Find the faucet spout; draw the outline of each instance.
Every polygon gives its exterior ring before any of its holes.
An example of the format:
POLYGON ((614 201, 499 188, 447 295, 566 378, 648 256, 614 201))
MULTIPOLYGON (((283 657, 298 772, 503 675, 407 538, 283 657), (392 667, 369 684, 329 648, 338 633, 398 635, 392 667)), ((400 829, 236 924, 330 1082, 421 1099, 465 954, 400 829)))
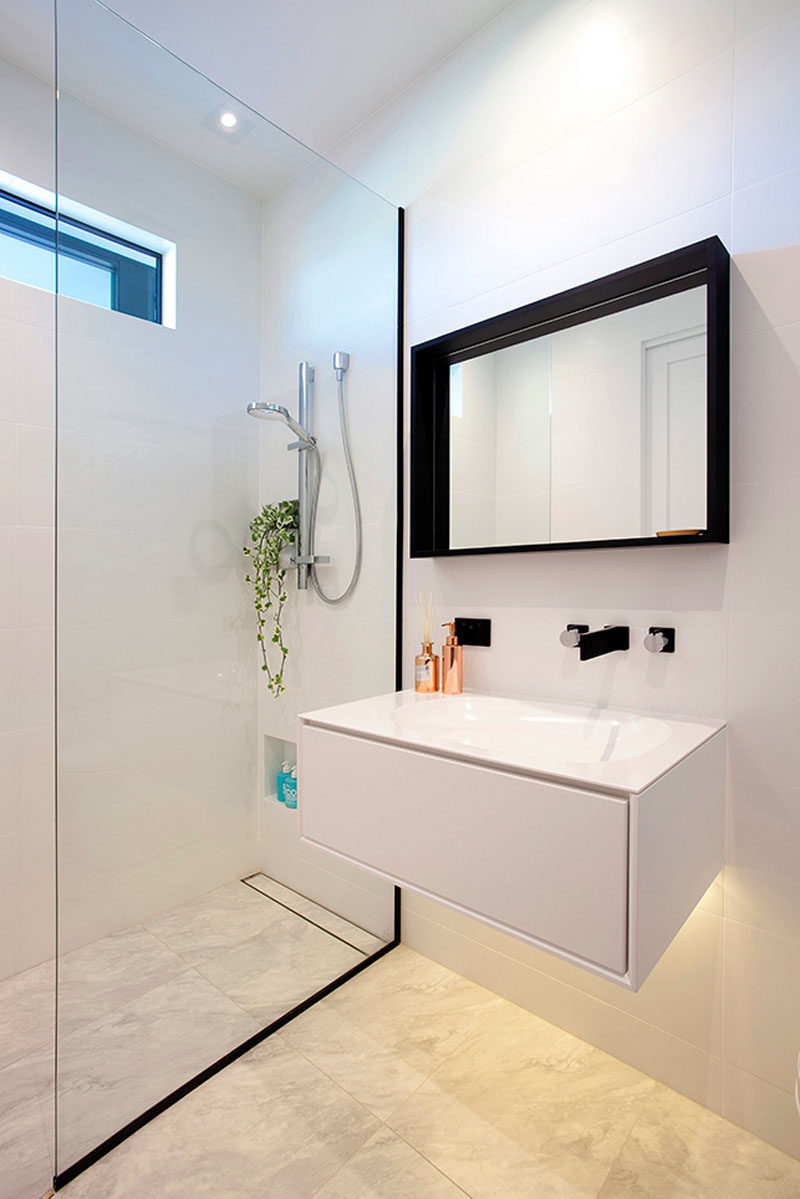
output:
POLYGON ((580 634, 578 644, 581 662, 616 651, 627 651, 630 647, 630 630, 628 626, 607 626, 601 629, 580 634))

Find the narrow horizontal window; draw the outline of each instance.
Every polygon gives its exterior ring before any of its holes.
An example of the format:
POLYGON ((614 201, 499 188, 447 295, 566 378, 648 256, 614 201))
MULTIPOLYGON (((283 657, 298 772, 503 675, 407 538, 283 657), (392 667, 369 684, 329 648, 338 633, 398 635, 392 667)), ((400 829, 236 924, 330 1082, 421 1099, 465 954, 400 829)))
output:
POLYGON ((0 275, 80 300, 156 323, 162 322, 162 287, 163 257, 161 253, 69 216, 0 189, 0 275))

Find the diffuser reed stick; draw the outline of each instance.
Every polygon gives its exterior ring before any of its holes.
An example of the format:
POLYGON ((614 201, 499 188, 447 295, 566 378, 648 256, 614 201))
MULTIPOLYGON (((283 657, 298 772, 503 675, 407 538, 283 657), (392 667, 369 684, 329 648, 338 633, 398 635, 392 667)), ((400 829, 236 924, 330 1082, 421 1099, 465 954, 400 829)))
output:
POLYGON ((433 622, 432 618, 435 604, 435 596, 433 592, 425 593, 415 592, 415 601, 421 627, 422 639, 423 643, 428 643, 432 642, 433 636, 433 622))

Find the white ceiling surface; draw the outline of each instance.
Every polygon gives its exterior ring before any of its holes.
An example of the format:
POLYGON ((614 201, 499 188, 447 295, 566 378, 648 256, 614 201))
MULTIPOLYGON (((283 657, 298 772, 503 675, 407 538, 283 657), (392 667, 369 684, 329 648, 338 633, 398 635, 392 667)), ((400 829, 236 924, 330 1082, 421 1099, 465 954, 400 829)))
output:
MULTIPOLYGON (((59 84, 61 95, 75 98, 253 194, 265 197, 315 159, 311 151, 241 105, 231 102, 225 92, 182 63, 93 0, 59 0, 59 84), (229 108, 241 119, 234 137, 222 130, 212 115, 229 108)), ((52 0, 0 0, 0 55, 50 82, 53 75, 52 0)), ((60 188, 66 196, 89 202, 81 192, 82 183, 71 176, 69 155, 62 155, 60 163, 60 188)), ((61 145, 78 132, 79 112, 65 104, 60 111, 61 145)))
MULTIPOLYGON (((231 0, 200 4, 193 0, 110 0, 121 21, 95 0, 59 0, 59 82, 63 94, 69 94, 258 196, 269 194, 312 160, 306 149, 281 132, 282 128, 321 153, 393 98, 506 7, 512 0, 371 0, 231 0), (209 116, 227 98, 205 75, 270 120, 261 120, 242 106, 230 105, 249 128, 241 139, 227 138, 209 116), (159 43, 196 70, 183 65, 153 42, 159 43)), ((53 78, 52 0, 0 0, 0 55, 46 79, 53 78)), ((62 161, 62 188, 69 195, 68 163, 62 161)))
POLYGON ((224 0, 204 0, 105 0, 109 7, 320 154, 403 90, 511 4, 512 0, 224 0))
MULTIPOLYGON (((228 97, 219 87, 175 58, 93 0, 64 0, 59 9, 59 90, 77 98, 255 195, 266 196, 315 159, 308 149, 228 97), (240 118, 236 130, 225 132, 216 119, 221 110, 230 110, 240 118)), ((69 164, 62 155, 60 169, 63 190, 69 194, 69 164)), ((71 117, 69 108, 61 116, 61 129, 71 117)))

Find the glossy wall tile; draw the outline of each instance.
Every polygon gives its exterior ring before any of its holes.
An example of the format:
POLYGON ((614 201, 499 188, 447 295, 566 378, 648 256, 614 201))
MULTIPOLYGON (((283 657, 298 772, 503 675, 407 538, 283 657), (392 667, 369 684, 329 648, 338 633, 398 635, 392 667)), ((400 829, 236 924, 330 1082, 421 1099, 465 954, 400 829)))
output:
POLYGON ((791 0, 735 0, 666 8, 632 3, 534 6, 521 0, 378 115, 337 147, 354 171, 375 164, 388 179, 387 147, 395 146, 395 198, 409 207, 407 342, 412 345, 716 233, 732 251, 732 382, 733 536, 729 547, 496 556, 489 560, 417 560, 406 563, 406 648, 417 641, 413 591, 436 591, 442 612, 493 618, 493 649, 465 653, 465 686, 673 712, 727 715, 731 727, 730 867, 716 887, 714 953, 707 954, 708 923, 696 911, 669 953, 679 965, 625 1003, 598 994, 593 982, 563 975, 560 964, 536 959, 428 902, 409 897, 405 934, 411 944, 592 1040, 800 1155, 800 1124, 791 1117, 794 1060, 800 1045, 800 1027, 783 1002, 800 936, 792 866, 800 854, 800 796, 795 747, 798 709, 790 640, 797 608, 794 538, 797 468, 794 429, 800 364, 797 360, 798 168, 796 53, 800 8, 791 0), (637 645, 651 622, 678 627, 682 647, 670 662, 603 661, 578 665, 558 646, 558 633, 569 619, 604 625, 624 616, 637 645), (583 49, 593 48, 582 71, 562 71, 583 49), (536 104, 540 86, 562 102, 536 104))

